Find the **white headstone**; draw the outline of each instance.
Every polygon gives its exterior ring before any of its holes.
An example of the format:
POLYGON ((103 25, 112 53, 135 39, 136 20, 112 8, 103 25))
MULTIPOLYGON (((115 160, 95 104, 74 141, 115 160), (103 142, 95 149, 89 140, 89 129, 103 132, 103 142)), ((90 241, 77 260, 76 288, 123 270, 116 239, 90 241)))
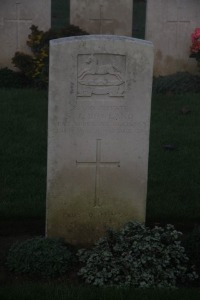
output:
POLYGON ((31 31, 30 30, 31 25, 35 25, 39 27, 40 30, 48 30, 51 26, 51 0, 33 0, 0 0, 0 40, 1 44, 0 57, 0 68, 6 67, 13 68, 11 61, 16 51, 28 53, 31 51, 26 44, 26 42, 31 31))
POLYGON ((110 34, 119 35, 132 36, 132 20, 133 0, 74 0, 70 2, 70 23, 77 26, 91 34, 110 34))
POLYGON ((72 244, 90 244, 103 235, 108 228, 118 228, 130 220, 145 221, 148 161, 150 110, 151 100, 153 53, 153 48, 150 42, 130 38, 111 36, 90 36, 66 38, 51 41, 50 64, 48 132, 48 162, 47 195, 47 235, 53 237, 63 237, 72 244))
POLYGON ((155 60, 154 75, 165 75, 183 71, 188 71, 193 72, 197 71, 197 64, 195 60, 189 57, 190 53, 191 39, 191 35, 196 27, 200 27, 199 17, 200 9, 200 0, 195 0, 148 0, 147 3, 146 26, 146 39, 147 39, 153 42, 155 49, 155 60))

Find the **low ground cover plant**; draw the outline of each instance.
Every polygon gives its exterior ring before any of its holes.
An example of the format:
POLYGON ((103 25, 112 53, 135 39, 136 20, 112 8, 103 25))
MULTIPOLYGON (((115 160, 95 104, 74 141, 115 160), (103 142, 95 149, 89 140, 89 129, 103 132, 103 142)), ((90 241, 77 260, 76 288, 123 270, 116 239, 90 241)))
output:
POLYGON ((186 239, 185 239, 183 244, 189 257, 190 257, 192 262, 194 263, 199 274, 200 274, 200 225, 196 225, 193 230, 189 235, 187 235, 186 239))
POLYGON ((7 68, 0 68, 0 88, 20 88, 31 87, 31 80, 26 77, 22 72, 17 72, 7 68))
POLYGON ((169 75, 164 76, 154 77, 153 82, 153 93, 159 93, 163 94, 170 93, 176 94, 187 93, 200 93, 200 77, 199 75, 195 75, 188 72, 177 72, 177 73, 169 75))
POLYGON ((10 271, 12 271, 18 274, 23 274, 34 275, 44 277, 56 277, 65 274, 70 271, 72 267, 75 262, 75 257, 71 249, 64 244, 62 240, 58 239, 45 238, 41 237, 37 237, 32 239, 29 239, 21 243, 16 243, 10 248, 7 259, 7 265, 10 271))
POLYGON ((181 233, 175 230, 173 225, 168 225, 164 228, 158 227, 151 229, 142 224, 135 222, 130 222, 124 226, 121 230, 117 231, 110 230, 105 237, 99 240, 92 249, 80 249, 78 253, 79 260, 83 265, 78 274, 84 279, 86 283, 98 286, 113 286, 117 285, 126 287, 131 286, 138 288, 147 288, 162 287, 169 288, 195 280, 198 276, 190 265, 184 247, 182 247, 180 239, 181 233))
POLYGON ((108 230, 106 236, 102 238, 92 247, 88 249, 79 249, 76 254, 73 248, 69 245, 64 244, 63 240, 39 237, 27 240, 21 243, 15 243, 9 251, 7 259, 7 265, 9 270, 18 274, 35 275, 40 277, 53 278, 64 275, 71 271, 79 269, 78 274, 87 284, 107 287, 111 286, 141 288, 173 288, 184 284, 184 287, 191 282, 195 281, 198 277, 186 254, 185 249, 181 244, 180 237, 181 233, 175 230, 174 225, 167 225, 163 228, 157 226, 153 228, 146 227, 145 225, 137 222, 130 222, 118 231, 108 230))

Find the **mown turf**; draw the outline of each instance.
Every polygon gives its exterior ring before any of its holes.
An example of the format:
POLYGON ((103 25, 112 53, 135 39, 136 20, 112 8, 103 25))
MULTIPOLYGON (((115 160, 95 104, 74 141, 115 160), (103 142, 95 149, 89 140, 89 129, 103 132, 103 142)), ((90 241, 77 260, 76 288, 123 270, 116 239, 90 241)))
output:
POLYGON ((200 191, 200 162, 199 158, 200 132, 200 94, 188 94, 184 95, 154 95, 152 103, 151 133, 150 140, 149 179, 147 205, 147 220, 159 221, 163 220, 170 221, 187 222, 200 220, 200 203, 199 199, 200 191), (165 144, 169 148, 171 145, 173 149, 164 149, 165 144))
POLYGON ((25 90, 13 89, 15 90, 0 90, 0 138, 1 142, 0 153, 0 180, 1 184, 0 195, 0 214, 1 218, 26 217, 24 218, 35 217, 44 217, 45 211, 46 172, 47 135, 47 93, 43 91, 25 90))
POLYGON ((198 300, 200 297, 200 289, 183 289, 167 290, 163 289, 147 290, 121 289, 107 289, 87 287, 68 287, 60 285, 55 286, 46 284, 47 285, 35 284, 24 284, 26 285, 11 286, 0 288, 0 299, 5 300, 36 300, 34 299, 41 300, 67 300, 65 299, 74 300, 134 300, 175 300, 179 299, 184 300, 193 299, 198 300))

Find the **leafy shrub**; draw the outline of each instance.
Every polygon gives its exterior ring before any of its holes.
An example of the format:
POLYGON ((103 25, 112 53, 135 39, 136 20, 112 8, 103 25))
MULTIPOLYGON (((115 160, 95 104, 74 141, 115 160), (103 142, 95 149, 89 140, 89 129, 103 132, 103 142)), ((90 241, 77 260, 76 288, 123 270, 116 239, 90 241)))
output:
POLYGON ((70 270, 75 260, 74 256, 69 248, 59 239, 55 239, 38 237, 31 239, 27 240, 21 243, 16 243, 10 248, 7 259, 7 265, 10 271, 13 271, 18 274, 26 274, 35 275, 43 277, 54 277, 62 275, 70 270))
POLYGON ((188 255, 191 260, 195 265, 197 269, 199 274, 200 274, 200 225, 196 226, 195 227, 191 233, 188 236, 185 240, 184 243, 185 248, 188 255))
POLYGON ((16 72, 7 68, 4 68, 0 69, 0 88, 19 88, 28 87, 32 84, 31 83, 21 72, 16 72))
POLYGON ((88 283, 98 286, 106 285, 111 286, 115 285, 141 287, 174 287, 179 283, 181 283, 194 280, 198 276, 189 265, 189 260, 185 253, 184 249, 181 245, 179 240, 181 233, 176 231, 172 225, 168 225, 164 228, 158 227, 151 229, 137 222, 129 222, 125 227, 118 231, 109 230, 106 236, 98 241, 92 249, 82 249, 78 251, 78 256, 80 261, 83 265, 78 274, 88 283))
POLYGON ((178 72, 178 73, 166 76, 163 76, 155 77, 153 81, 153 92, 156 93, 166 93, 170 92, 175 93, 184 93, 188 92, 195 93, 200 93, 200 76, 191 74, 187 72, 178 72))
POLYGON ((31 50, 33 55, 26 54, 21 52, 16 52, 12 60, 13 64, 30 80, 33 80, 34 84, 39 87, 46 87, 48 84, 49 56, 49 42, 51 39, 55 39, 63 37, 75 36, 80 35, 84 35, 89 34, 78 27, 73 25, 69 25, 63 28, 55 30, 51 29, 45 32, 38 29, 38 27, 32 24, 31 28, 31 33, 28 37, 27 45, 29 46, 31 50))

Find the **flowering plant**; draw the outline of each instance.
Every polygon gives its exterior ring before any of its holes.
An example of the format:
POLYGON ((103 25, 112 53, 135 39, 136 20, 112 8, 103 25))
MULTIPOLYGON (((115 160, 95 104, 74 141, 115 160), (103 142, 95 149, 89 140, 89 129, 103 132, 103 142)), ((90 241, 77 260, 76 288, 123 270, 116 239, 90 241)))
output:
POLYGON ((38 27, 33 24, 30 28, 31 32, 28 37, 27 45, 31 48, 32 55, 20 52, 16 52, 14 57, 12 59, 14 66, 18 68, 25 76, 29 80, 39 87, 47 87, 48 83, 49 56, 49 42, 51 39, 55 39, 63 37, 76 36, 89 34, 80 28, 76 26, 72 25, 67 25, 63 28, 57 29, 58 30, 50 29, 45 32, 38 29, 38 27))
POLYGON ((192 45, 190 49, 191 50, 191 54, 190 57, 192 57, 196 58, 197 61, 200 66, 200 28, 196 28, 194 32, 191 36, 192 40, 192 45))

